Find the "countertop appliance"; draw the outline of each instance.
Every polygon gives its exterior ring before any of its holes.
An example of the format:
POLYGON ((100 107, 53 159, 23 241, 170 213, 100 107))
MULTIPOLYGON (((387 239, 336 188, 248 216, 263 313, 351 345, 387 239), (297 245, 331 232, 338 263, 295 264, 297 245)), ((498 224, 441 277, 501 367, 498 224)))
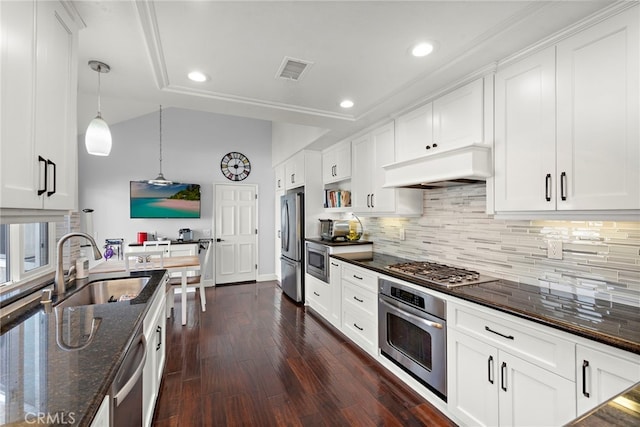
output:
POLYGON ((412 262, 400 263, 387 266, 386 268, 392 271, 414 277, 435 284, 447 287, 454 287, 466 285, 471 285, 494 281, 498 279, 482 275, 478 272, 431 262, 419 261, 412 262))
POLYGON ((143 370, 146 360, 146 342, 141 325, 137 332, 131 346, 127 352, 124 360, 111 386, 111 426, 140 426, 143 424, 142 415, 143 410, 142 407, 143 392, 142 387, 142 376, 143 370))
POLYGON ((349 221, 347 220, 320 219, 321 229, 321 237, 323 240, 334 241, 341 240, 346 241, 350 230, 349 221))
POLYGON ((193 239, 193 233, 191 229, 187 228, 182 228, 184 229, 179 229, 179 232, 178 241, 192 241, 193 239))
POLYGON ((329 283, 330 278, 329 275, 330 268, 329 263, 330 248, 326 245, 307 241, 305 245, 306 248, 305 253, 305 257, 306 263, 305 267, 308 274, 321 280, 324 282, 329 283))
POLYGON ((446 362, 446 303, 443 299, 408 286, 379 278, 378 314, 379 318, 379 345, 382 355, 389 359, 433 391, 444 400, 447 401, 446 362))
POLYGON ((295 193, 291 193, 281 196, 281 287, 284 293, 296 302, 300 302, 304 301, 304 252, 302 247, 304 236, 304 193, 299 192, 295 193))

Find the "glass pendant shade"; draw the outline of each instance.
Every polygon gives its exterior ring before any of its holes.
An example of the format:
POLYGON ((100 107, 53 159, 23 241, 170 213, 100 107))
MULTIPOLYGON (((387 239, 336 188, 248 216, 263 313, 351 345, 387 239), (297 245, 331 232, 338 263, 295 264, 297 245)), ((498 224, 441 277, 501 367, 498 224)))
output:
POLYGON ((87 152, 92 155, 103 156, 109 156, 112 146, 112 137, 107 123, 98 115, 90 122, 85 135, 85 144, 87 152))

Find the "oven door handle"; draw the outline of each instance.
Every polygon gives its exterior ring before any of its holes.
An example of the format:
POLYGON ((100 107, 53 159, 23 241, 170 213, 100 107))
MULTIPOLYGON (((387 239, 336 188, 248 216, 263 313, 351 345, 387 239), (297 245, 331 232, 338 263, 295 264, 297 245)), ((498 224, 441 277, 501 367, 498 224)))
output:
POLYGON ((439 329, 443 329, 444 325, 440 323, 434 322, 428 320, 407 312, 403 310, 401 305, 392 300, 389 300, 382 296, 379 299, 380 302, 389 307, 397 310, 401 311, 403 316, 428 326, 433 327, 439 329))

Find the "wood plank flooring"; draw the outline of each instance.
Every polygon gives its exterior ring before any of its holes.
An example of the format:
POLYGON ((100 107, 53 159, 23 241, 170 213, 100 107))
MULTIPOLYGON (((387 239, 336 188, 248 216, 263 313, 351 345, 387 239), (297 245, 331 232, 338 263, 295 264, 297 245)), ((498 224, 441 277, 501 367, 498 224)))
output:
POLYGON ((435 408, 388 373, 369 356, 321 321, 283 296, 276 282, 257 283, 207 288, 207 311, 203 313, 193 292, 188 295, 187 325, 181 326, 179 296, 176 301, 174 315, 167 323, 167 359, 153 425, 158 426, 383 426, 451 426, 455 425, 435 408))

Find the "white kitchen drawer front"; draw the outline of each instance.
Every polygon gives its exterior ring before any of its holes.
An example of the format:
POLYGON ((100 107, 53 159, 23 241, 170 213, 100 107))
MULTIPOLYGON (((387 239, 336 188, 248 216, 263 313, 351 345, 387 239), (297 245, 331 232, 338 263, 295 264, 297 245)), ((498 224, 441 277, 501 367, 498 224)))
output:
POLYGON ((350 304, 345 304, 343 308, 342 325, 342 332, 344 333, 357 344, 374 356, 376 355, 378 346, 377 341, 378 332, 377 325, 377 319, 373 319, 368 316, 361 316, 358 310, 353 310, 350 304))
POLYGON ((509 315, 498 313, 491 313, 454 302, 450 302, 448 306, 448 326, 478 338, 484 342, 491 343, 510 353, 570 380, 575 382, 575 370, 573 361, 575 356, 575 342, 549 328, 539 325, 535 325, 535 329, 526 322, 509 315))
POLYGON ((377 292, 378 280, 378 276, 374 273, 373 273, 361 268, 352 266, 344 263, 342 273, 342 279, 356 284, 374 292, 377 292))
POLYGON ((331 292, 329 284, 325 283, 310 275, 306 274, 305 277, 305 296, 308 305, 328 320, 329 320, 329 316, 331 304, 331 292))
POLYGON ((375 320, 377 317, 377 293, 370 291, 359 286, 356 286, 350 283, 344 283, 343 288, 343 302, 352 304, 357 307, 369 316, 370 316, 375 320))

